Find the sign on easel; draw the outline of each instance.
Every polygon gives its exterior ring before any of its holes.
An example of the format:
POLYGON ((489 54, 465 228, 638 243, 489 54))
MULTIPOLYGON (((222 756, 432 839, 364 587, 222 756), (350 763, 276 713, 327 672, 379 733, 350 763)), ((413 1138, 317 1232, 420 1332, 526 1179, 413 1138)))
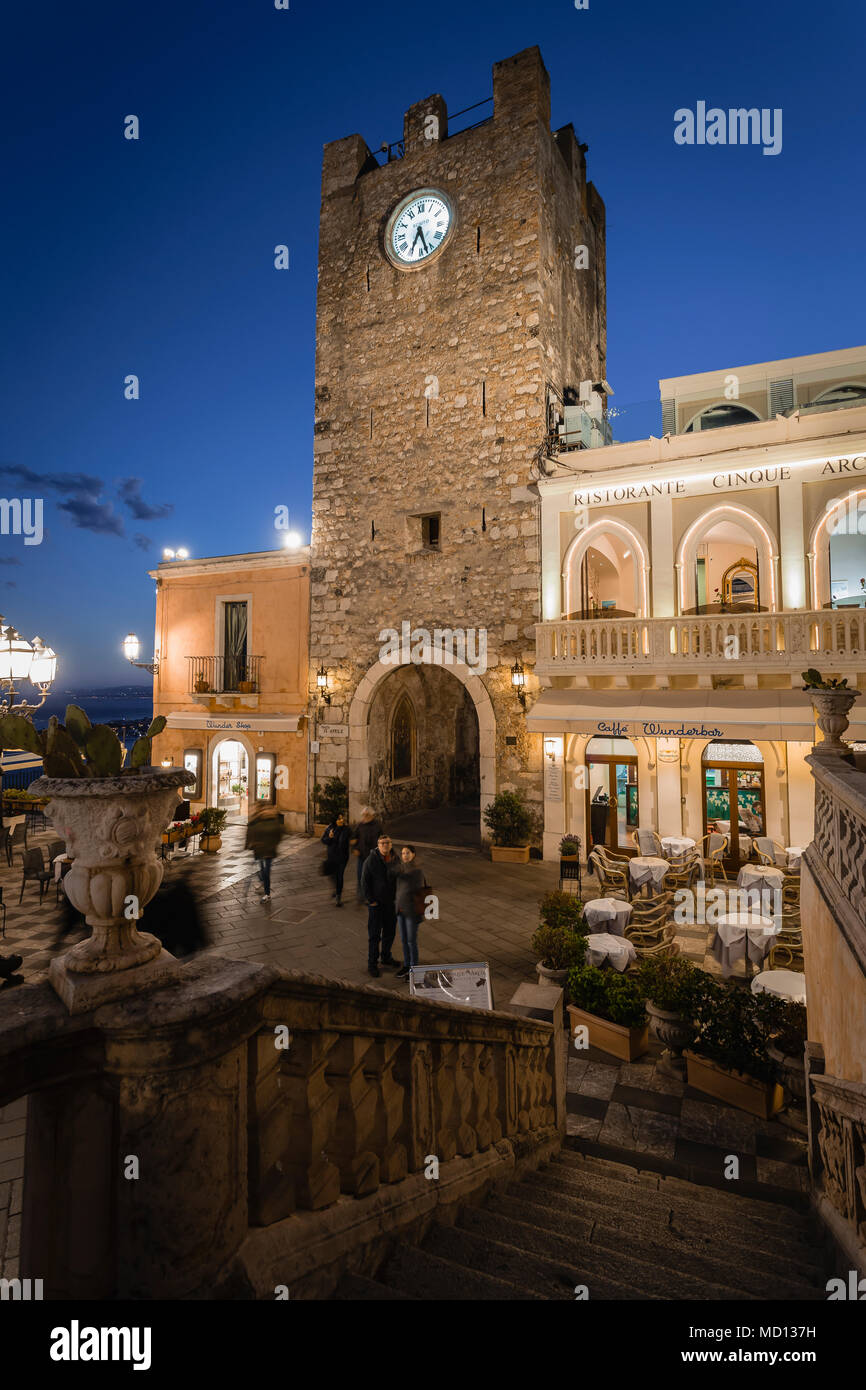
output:
POLYGON ((452 964, 418 965, 411 968, 409 979, 411 994, 417 998, 457 1004, 467 1007, 494 1009, 489 963, 452 964))

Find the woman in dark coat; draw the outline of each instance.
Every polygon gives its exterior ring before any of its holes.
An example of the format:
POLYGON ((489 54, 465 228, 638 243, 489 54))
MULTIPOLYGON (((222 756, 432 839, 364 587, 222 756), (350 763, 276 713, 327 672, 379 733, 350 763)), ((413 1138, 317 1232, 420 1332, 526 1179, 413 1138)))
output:
POLYGON ((327 854, 325 865, 325 873, 334 878, 336 906, 342 907, 341 899, 345 869, 349 858, 350 831, 344 815, 341 812, 329 826, 322 837, 322 843, 326 846, 327 854))

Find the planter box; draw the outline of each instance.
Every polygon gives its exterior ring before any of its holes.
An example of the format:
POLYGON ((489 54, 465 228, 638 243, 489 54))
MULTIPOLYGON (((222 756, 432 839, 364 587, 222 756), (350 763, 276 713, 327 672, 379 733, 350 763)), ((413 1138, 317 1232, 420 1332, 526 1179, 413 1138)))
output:
POLYGON ((325 833, 329 827, 329 823, 314 822, 313 823, 313 834, 320 839, 325 833))
POLYGON ((492 845, 490 849, 492 862, 513 863, 528 863, 530 856, 530 846, 509 847, 492 845))
POLYGON ((768 1119, 783 1107, 783 1089, 776 1081, 764 1082, 742 1073, 730 1070, 711 1060, 686 1050, 684 1054, 688 1065, 687 1079, 689 1085, 721 1101, 759 1117, 768 1119))
POLYGON ((567 1010, 570 1017, 570 1032, 572 1036, 577 1025, 585 1025, 588 1030, 589 1040, 592 1045, 624 1061, 631 1062, 647 1052, 649 1047, 648 1025, 638 1028, 628 1028, 587 1013, 573 1005, 569 1005, 567 1010))

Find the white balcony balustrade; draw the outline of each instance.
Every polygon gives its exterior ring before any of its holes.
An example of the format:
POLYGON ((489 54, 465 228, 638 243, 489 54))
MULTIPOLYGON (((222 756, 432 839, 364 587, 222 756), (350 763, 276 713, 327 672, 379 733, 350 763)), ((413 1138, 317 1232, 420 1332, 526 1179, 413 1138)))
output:
POLYGON ((790 676, 794 685, 800 683, 800 672, 810 665, 835 675, 866 670, 866 608, 846 611, 831 610, 785 613, 747 613, 655 618, 621 618, 555 621, 536 624, 536 673, 540 676, 638 674, 661 676, 693 674, 725 677, 745 670, 754 675, 780 674, 790 676))

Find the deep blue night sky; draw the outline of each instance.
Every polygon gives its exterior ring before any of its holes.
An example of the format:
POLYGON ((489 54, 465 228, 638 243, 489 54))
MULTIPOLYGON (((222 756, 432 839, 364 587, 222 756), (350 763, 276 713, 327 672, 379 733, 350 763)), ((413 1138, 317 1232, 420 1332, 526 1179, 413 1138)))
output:
POLYGON ((46 534, 40 547, 0 535, 0 608, 28 637, 38 632, 62 652, 59 686, 130 681, 118 644, 130 626, 151 644, 154 588, 146 575, 166 546, 186 545, 195 556, 271 548, 274 508, 283 503, 309 539, 317 226, 322 144, 357 130, 372 147, 401 138, 403 110, 436 90, 454 111, 491 94, 492 63, 537 42, 551 75, 553 126, 573 121, 608 215, 608 376, 619 403, 656 399, 658 377, 857 345, 865 341, 863 259, 866 204, 862 9, 856 4, 739 0, 723 5, 596 0, 581 12, 568 0, 478 0, 403 7, 294 0, 286 13, 267 0, 151 0, 145 5, 18 5, 5 16, 1 90, 5 140, 2 280, 1 467, 0 496, 44 496, 46 534), (783 150, 770 158, 757 147, 679 147, 673 140, 674 110, 703 100, 710 106, 783 108, 783 150), (123 380, 129 372, 141 377, 141 400, 124 401, 123 380), (133 112, 142 122, 139 142, 123 139, 123 118, 133 112), (274 270, 275 244, 290 246, 291 270, 274 270))

